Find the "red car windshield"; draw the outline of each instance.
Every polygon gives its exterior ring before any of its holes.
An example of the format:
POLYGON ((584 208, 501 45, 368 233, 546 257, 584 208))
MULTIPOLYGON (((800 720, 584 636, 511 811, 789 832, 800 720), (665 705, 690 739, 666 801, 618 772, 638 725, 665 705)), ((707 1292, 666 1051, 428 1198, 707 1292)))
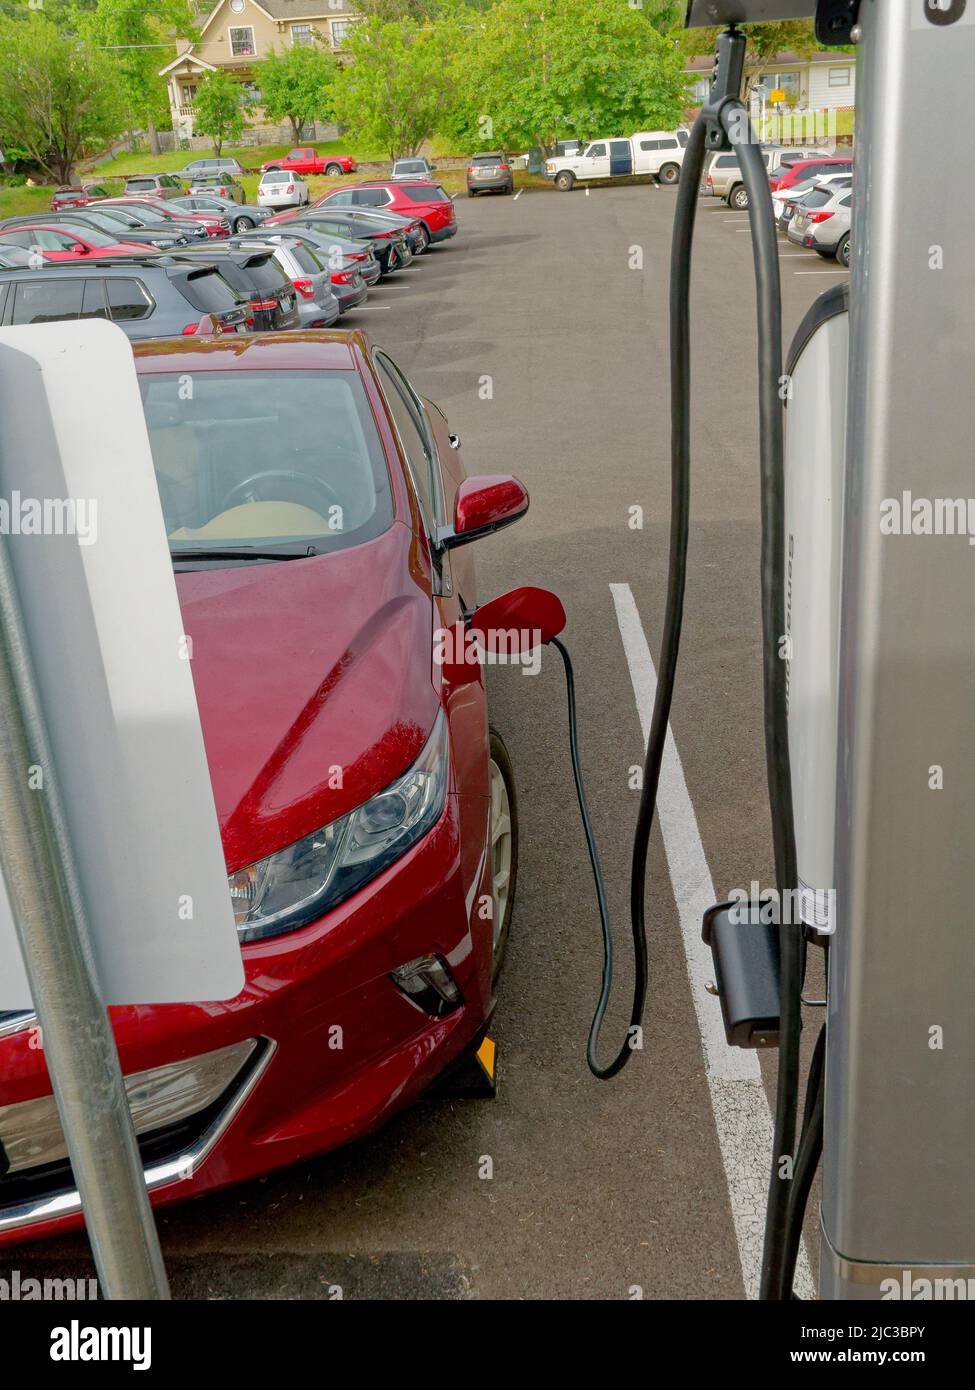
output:
POLYGON ((194 373, 192 399, 186 399, 184 374, 146 372, 139 380, 166 526, 174 556, 186 550, 260 547, 291 542, 331 551, 375 538, 392 524, 393 514, 389 476, 377 428, 360 377, 353 371, 246 371, 210 370, 194 373), (287 455, 287 470, 272 467, 274 460, 287 455))

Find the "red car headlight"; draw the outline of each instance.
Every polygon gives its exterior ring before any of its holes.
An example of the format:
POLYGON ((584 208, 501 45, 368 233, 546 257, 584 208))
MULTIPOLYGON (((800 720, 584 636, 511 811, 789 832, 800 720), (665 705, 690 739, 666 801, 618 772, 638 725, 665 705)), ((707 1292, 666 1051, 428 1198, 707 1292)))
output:
POLYGON ((443 811, 448 785, 448 734, 446 717, 441 709, 426 744, 412 767, 393 783, 353 811, 299 841, 229 876, 228 882, 241 942, 275 937, 319 918, 385 869, 432 829, 443 811))

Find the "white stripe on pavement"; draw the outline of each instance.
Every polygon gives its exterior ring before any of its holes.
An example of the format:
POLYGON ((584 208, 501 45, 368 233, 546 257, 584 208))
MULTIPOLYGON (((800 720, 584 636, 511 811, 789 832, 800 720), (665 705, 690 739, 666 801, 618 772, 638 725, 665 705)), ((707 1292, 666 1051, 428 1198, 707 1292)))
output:
MULTIPOLYGON (((673 732, 668 728, 658 794, 657 813, 679 916, 691 992, 702 1041, 709 1093, 726 1177, 746 1296, 755 1299, 759 1290, 767 1189, 773 1145, 772 1116, 755 1051, 727 1046, 719 1001, 704 988, 714 975, 712 956, 701 936, 703 912, 717 901, 673 732)), ((629 584, 609 584, 612 595, 643 734, 644 748, 648 740, 656 685, 656 673, 640 617, 629 584)), ((794 1288, 801 1299, 816 1298, 804 1243, 799 1252, 794 1288)))
POLYGON ((513 201, 517 201, 520 197, 524 189, 519 189, 517 193, 514 196, 513 201))

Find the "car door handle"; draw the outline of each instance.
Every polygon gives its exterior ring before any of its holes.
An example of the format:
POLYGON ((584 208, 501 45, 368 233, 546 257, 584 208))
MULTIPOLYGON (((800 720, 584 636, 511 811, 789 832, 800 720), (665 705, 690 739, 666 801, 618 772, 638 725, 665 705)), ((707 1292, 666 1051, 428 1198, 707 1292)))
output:
POLYGON ((451 431, 448 435, 449 444, 451 448, 455 450, 460 447, 460 440, 458 435, 451 431))

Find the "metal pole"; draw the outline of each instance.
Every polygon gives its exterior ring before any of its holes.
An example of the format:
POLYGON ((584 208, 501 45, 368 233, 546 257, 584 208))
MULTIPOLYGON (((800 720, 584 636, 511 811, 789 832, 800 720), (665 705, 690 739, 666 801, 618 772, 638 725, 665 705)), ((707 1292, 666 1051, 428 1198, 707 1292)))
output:
POLYGON ((84 1214, 102 1292, 106 1298, 165 1299, 170 1295, 107 1010, 102 1001, 88 941, 87 924, 8 556, 4 537, 0 538, 0 859, 39 1022, 51 1082, 84 1214))

